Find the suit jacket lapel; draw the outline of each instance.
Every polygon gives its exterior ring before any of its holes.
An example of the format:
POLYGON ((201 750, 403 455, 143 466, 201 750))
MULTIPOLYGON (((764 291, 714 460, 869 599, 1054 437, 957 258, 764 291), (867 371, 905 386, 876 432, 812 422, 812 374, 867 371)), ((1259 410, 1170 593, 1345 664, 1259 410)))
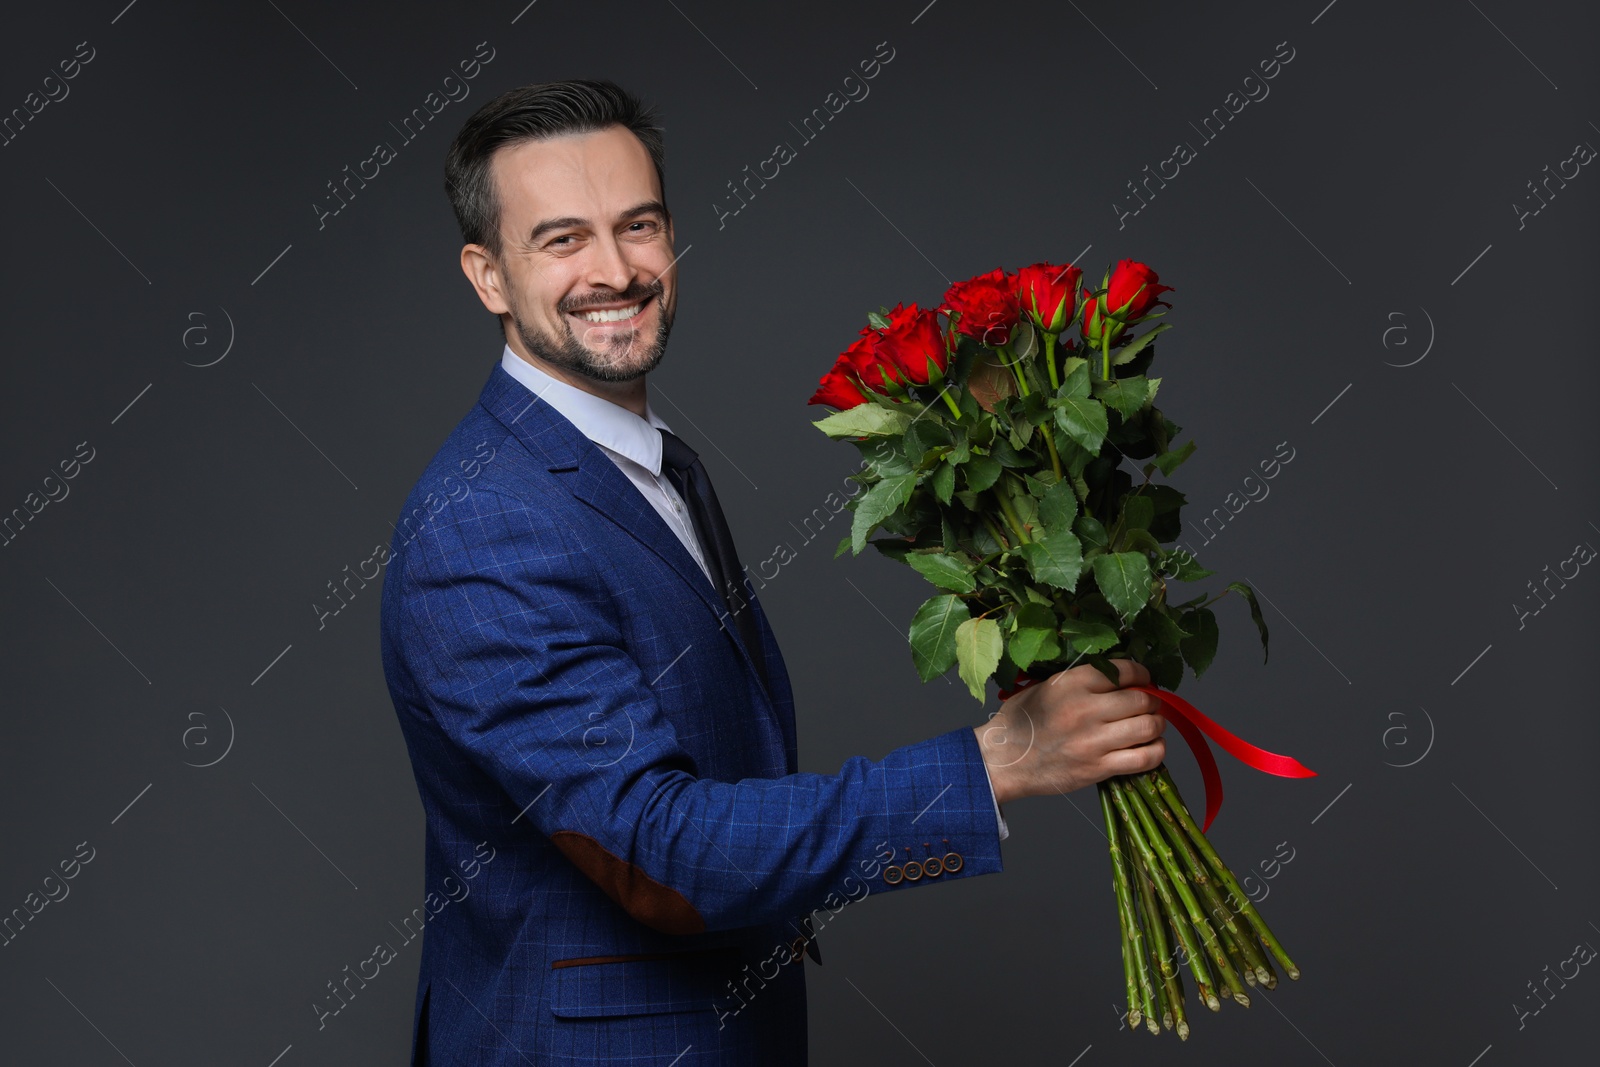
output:
MULTIPOLYGON (((553 408, 539 400, 497 363, 479 401, 553 472, 558 472, 573 495, 598 511, 667 563, 694 591, 716 619, 721 620, 728 609, 696 561, 641 493, 605 453, 553 408)), ((763 703, 781 739, 785 735, 772 699, 761 684, 759 673, 731 622, 725 627, 758 688, 767 698, 763 703)))

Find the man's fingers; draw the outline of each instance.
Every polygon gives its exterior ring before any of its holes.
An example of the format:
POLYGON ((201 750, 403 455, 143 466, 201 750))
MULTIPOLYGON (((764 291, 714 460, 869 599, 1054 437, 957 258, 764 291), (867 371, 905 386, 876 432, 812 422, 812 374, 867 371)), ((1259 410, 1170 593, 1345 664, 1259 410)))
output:
POLYGON ((1097 696, 1094 702, 1097 717, 1103 722, 1109 723, 1140 716, 1160 714, 1165 708, 1165 704, 1152 694, 1136 689, 1111 690, 1097 696))
POLYGON ((1162 716, 1155 714, 1142 714, 1136 716, 1120 719, 1106 727, 1107 742, 1110 749, 1125 749, 1143 745, 1162 737, 1168 724, 1162 716))
POLYGON ((1163 738, 1157 738, 1149 743, 1119 750, 1107 754, 1103 764, 1110 770, 1110 775, 1137 774, 1152 770, 1161 764, 1165 757, 1165 743, 1163 738))
POLYGON ((1093 693, 1107 693, 1130 686, 1151 684, 1151 677, 1147 668, 1130 659, 1117 658, 1109 661, 1118 668, 1119 681, 1117 686, 1113 686, 1109 679, 1091 664, 1084 664, 1061 674, 1067 674, 1083 670, 1083 686, 1086 691, 1093 693))

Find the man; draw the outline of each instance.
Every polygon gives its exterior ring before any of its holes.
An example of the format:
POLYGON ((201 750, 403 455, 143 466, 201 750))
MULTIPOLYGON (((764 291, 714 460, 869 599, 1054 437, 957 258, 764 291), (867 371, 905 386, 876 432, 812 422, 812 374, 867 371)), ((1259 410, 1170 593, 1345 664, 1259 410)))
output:
MULTIPOLYGON (((872 894, 1001 870, 999 805, 1156 767, 1164 755, 1164 721, 1147 693, 1117 687, 1087 664, 1006 700, 995 719, 892 751, 883 761, 854 757, 836 775, 798 773, 790 683, 765 613, 745 580, 713 491, 692 449, 648 405, 645 375, 662 361, 678 295, 672 219, 665 205, 662 134, 638 101, 608 82, 548 83, 512 90, 481 108, 456 137, 447 160, 447 190, 460 222, 462 269, 489 312, 500 318, 506 344, 477 405, 461 420, 406 500, 383 593, 383 660, 425 810, 429 931, 423 947, 414 1023, 414 1064, 804 1064, 804 954, 818 960, 811 914, 872 894)), ((1122 660, 1122 686, 1149 683, 1147 671, 1122 660)))

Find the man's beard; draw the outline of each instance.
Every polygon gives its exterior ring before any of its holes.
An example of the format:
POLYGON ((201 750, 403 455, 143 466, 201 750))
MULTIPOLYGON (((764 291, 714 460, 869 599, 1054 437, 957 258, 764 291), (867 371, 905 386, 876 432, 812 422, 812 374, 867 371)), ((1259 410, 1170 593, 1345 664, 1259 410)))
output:
POLYGON ((606 301, 655 299, 659 306, 659 322, 655 337, 643 354, 642 361, 630 366, 618 365, 623 353, 632 351, 638 339, 639 330, 607 330, 612 343, 607 345, 608 354, 598 354, 581 342, 574 333, 566 311, 583 311, 584 305, 562 306, 562 336, 553 338, 521 318, 515 307, 510 313, 519 336, 528 351, 546 362, 597 381, 612 382, 630 381, 652 370, 663 360, 673 318, 671 310, 661 303, 663 287, 659 281, 647 286, 637 286, 606 301), (610 352, 615 352, 616 356, 608 358, 610 352))

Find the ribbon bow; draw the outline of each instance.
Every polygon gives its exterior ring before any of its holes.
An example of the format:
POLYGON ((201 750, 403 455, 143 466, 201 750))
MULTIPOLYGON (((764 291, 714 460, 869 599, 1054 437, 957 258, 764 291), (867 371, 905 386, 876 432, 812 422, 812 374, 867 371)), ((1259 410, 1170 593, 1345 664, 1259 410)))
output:
MULTIPOLYGON (((1166 716, 1178 729, 1191 749, 1200 768, 1205 789, 1206 807, 1202 833, 1208 830, 1221 806, 1224 797, 1219 768, 1204 736, 1209 736, 1225 750, 1250 767, 1276 776, 1297 778, 1312 777, 1318 774, 1291 757, 1274 753, 1249 743, 1218 724, 1181 697, 1152 685, 1124 686, 1154 695, 1167 706, 1166 716)), ((1002 689, 999 694, 1002 700, 1040 680, 1019 673, 1016 684, 1010 690, 1002 689)))

